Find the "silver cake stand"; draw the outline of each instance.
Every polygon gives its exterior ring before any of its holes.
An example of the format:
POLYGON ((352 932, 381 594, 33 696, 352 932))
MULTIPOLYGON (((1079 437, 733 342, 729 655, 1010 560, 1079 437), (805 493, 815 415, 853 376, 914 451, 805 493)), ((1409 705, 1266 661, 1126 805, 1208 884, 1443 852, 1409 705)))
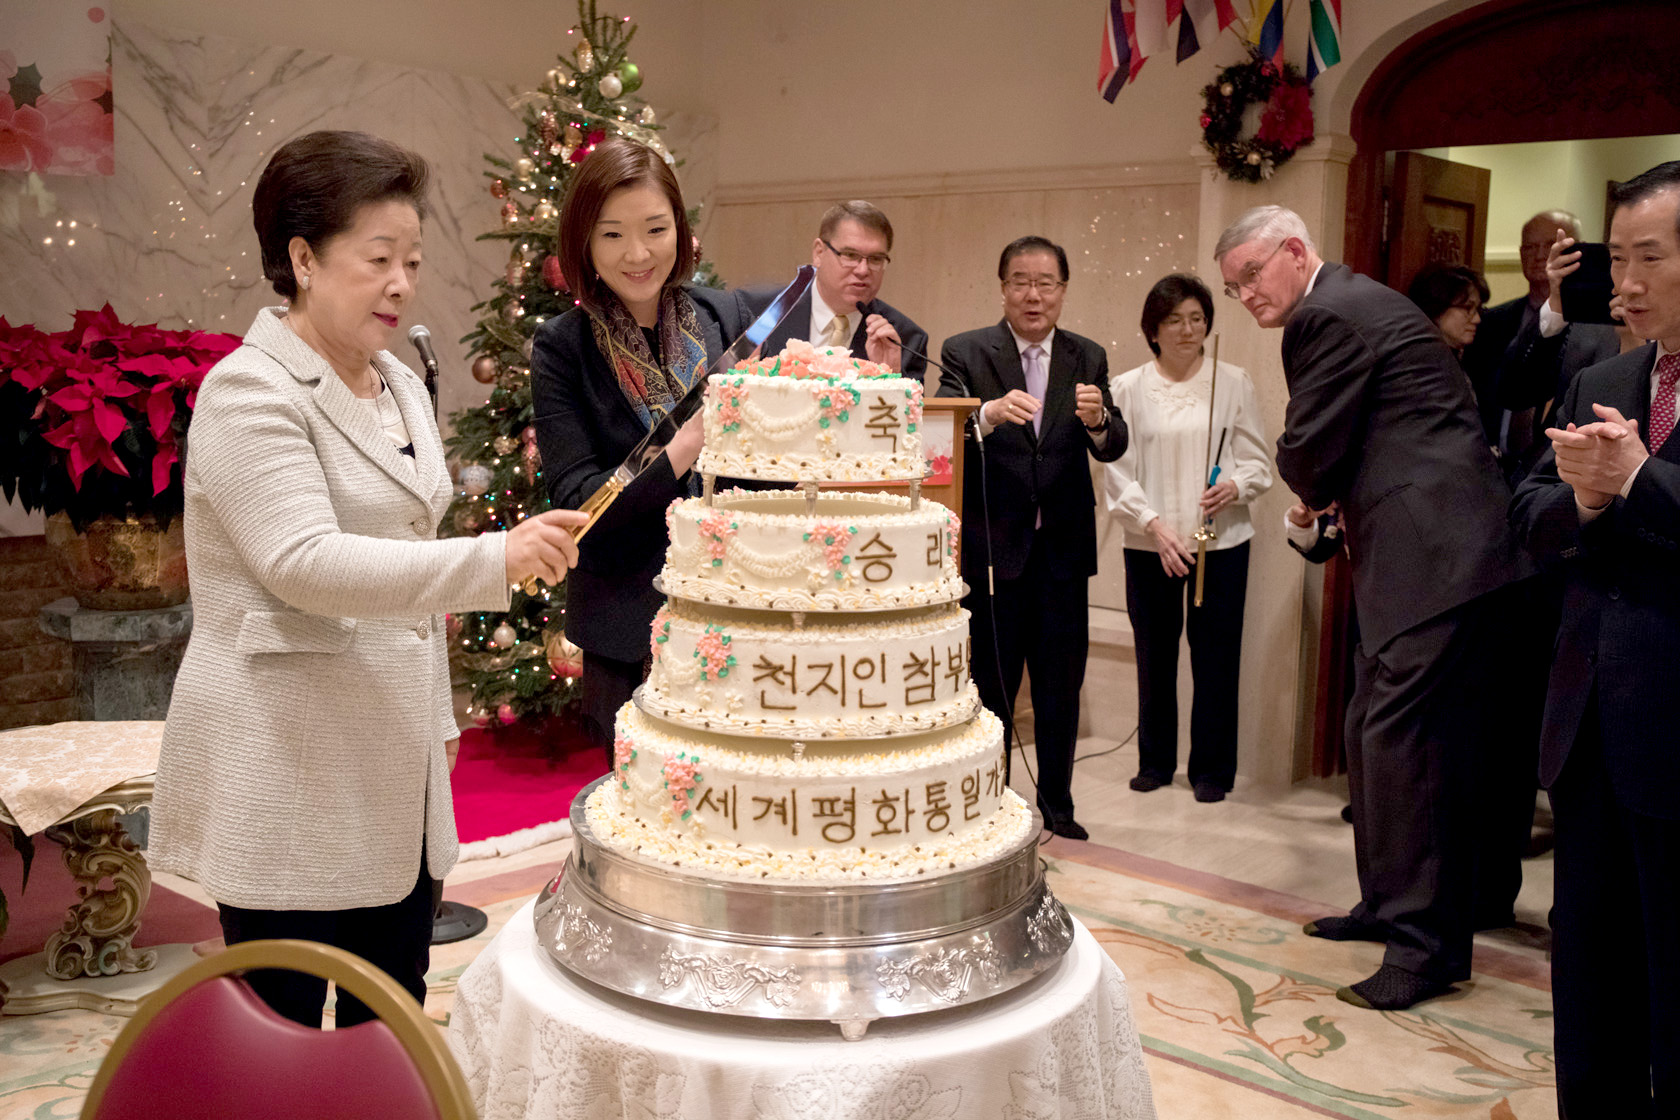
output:
POLYGON ((1035 828, 1013 849, 982 865, 926 879, 813 885, 736 881, 706 877, 608 850, 592 834, 584 802, 609 776, 585 786, 571 805, 574 853, 537 899, 534 918, 539 942, 556 963, 587 980, 622 993, 671 1006, 763 1018, 833 1021, 848 1040, 860 1039, 874 1019, 951 1008, 1002 994, 1054 966, 1072 942, 1072 920, 1044 882, 1035 828))

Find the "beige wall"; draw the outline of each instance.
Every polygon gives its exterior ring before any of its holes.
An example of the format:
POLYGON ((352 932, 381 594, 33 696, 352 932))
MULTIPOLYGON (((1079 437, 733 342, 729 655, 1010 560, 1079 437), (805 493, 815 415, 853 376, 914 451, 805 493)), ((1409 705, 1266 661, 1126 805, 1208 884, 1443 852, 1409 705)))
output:
MULTIPOLYGON (((1064 0, 858 0, 841 11, 789 0, 639 0, 621 7, 642 25, 632 53, 647 76, 642 93, 674 123, 673 146, 689 160, 681 173, 691 200, 710 204, 703 228, 708 253, 732 283, 781 276, 806 257, 815 217, 834 196, 869 196, 891 211, 900 239, 884 295, 942 336, 996 319, 995 254, 1007 240, 1031 228, 1069 245, 1076 269, 1066 311, 1068 327, 1105 342, 1117 372, 1142 359, 1135 323, 1142 294, 1156 277, 1171 269, 1211 270, 1211 246, 1225 220, 1259 201, 1282 201, 1300 209, 1332 258, 1340 247, 1349 115, 1361 85, 1388 51, 1439 18, 1472 6, 1472 0, 1358 0, 1344 6, 1343 63, 1321 75, 1314 92, 1320 142, 1263 186, 1233 185, 1197 167, 1199 90, 1218 66, 1241 58, 1240 44, 1228 36, 1182 67, 1157 57, 1111 106, 1094 92, 1102 5, 1064 0)), ((546 0, 289 0, 123 0, 116 14, 156 24, 446 70, 528 89, 563 47, 572 7, 546 0)), ((1243 654, 1241 770, 1249 779, 1278 784, 1300 773, 1301 733, 1312 724, 1308 702, 1317 577, 1283 546, 1278 524, 1288 496, 1280 485, 1260 503, 1243 654)), ((1285 398, 1275 333, 1261 332, 1230 304, 1221 308, 1222 356, 1245 365, 1254 377, 1269 433, 1279 430, 1285 398)), ((1120 602, 1118 561, 1109 547, 1092 598, 1111 607, 1120 602)), ((1301 57, 1308 5, 1295 4, 1286 35, 1290 57, 1301 57)))

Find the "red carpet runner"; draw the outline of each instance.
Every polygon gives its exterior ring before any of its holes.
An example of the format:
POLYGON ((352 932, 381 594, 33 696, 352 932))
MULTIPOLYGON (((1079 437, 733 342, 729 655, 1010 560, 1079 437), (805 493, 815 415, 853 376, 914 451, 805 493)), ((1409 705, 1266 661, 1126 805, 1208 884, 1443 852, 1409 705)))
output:
POLYGON ((606 771, 606 760, 572 736, 557 744, 553 733, 517 726, 492 731, 473 728, 462 732, 460 753, 452 778, 457 827, 462 844, 500 837, 531 827, 567 819, 572 799, 580 788, 606 771))

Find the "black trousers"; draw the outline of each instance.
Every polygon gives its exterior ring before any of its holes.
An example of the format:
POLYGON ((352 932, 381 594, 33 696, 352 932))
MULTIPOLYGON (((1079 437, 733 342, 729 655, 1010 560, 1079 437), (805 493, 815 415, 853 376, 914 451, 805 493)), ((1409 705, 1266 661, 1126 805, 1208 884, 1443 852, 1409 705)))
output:
POLYGON ((584 651, 581 677, 583 722, 586 735, 603 755, 609 772, 613 766, 613 747, 616 716, 620 708, 631 699, 633 693, 643 682, 645 675, 645 661, 622 661, 584 651))
POLYGON ((1603 760, 1596 696, 1591 699, 1565 766, 1550 790, 1555 822, 1555 892, 1552 975, 1559 1112, 1561 1120, 1590 1120, 1595 1117, 1642 1118, 1680 1116, 1680 960, 1680 821, 1648 817, 1623 808, 1617 801, 1603 760))
POLYGON ((1127 612, 1132 626, 1138 674, 1140 771, 1168 783, 1176 771, 1178 734, 1177 678, 1180 636, 1187 628, 1194 686, 1188 775, 1193 785, 1210 784, 1226 792, 1233 788, 1237 762, 1238 681, 1250 545, 1246 543, 1206 554, 1203 606, 1193 606, 1195 570, 1186 577, 1172 577, 1163 570, 1157 551, 1124 549, 1127 612))
POLYGON ((1374 655, 1361 646, 1355 653, 1355 685, 1347 713, 1345 734, 1357 869, 1361 895, 1353 916, 1388 927, 1386 962, 1445 984, 1470 976, 1478 789, 1486 779, 1481 759, 1486 744, 1487 700, 1480 672, 1497 649, 1495 604, 1485 595, 1400 634, 1374 655))
MULTIPOLYGON (((314 941, 341 948, 364 958, 396 979, 421 1005, 424 1001, 433 921, 432 880, 423 852, 415 887, 400 901, 387 905, 331 911, 249 909, 218 904, 225 942, 230 946, 247 941, 278 938, 314 941)), ((256 970, 244 977, 271 1008, 286 1018, 308 1026, 321 1027, 328 981, 288 970, 256 970)), ((342 990, 336 999, 335 1026, 345 1028, 376 1018, 362 1001, 342 990)))
POLYGON ((1030 673, 1037 765, 1038 809, 1047 822, 1073 820, 1071 778, 1078 727, 1080 697, 1088 651, 1088 578, 1053 576, 1042 534, 1036 534, 1021 576, 996 582, 996 596, 986 596, 983 572, 969 582, 974 589, 964 601, 971 613, 972 674, 983 704, 1003 718, 1006 753, 1011 747, 1010 718, 1025 666, 1030 673))

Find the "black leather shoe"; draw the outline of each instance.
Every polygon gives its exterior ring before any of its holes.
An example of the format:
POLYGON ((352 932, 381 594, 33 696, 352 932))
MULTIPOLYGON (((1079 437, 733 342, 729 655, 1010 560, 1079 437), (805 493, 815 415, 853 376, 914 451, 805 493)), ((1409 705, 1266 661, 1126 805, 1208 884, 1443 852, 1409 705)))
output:
POLYGON ((1164 779, 1150 772, 1144 771, 1139 773, 1130 780, 1129 786, 1133 791, 1142 792, 1150 792, 1156 790, 1169 783, 1171 779, 1164 779))
POLYGON ((1085 841, 1089 839, 1089 832, 1072 818, 1047 822, 1046 827, 1055 835, 1078 841, 1085 841))
POLYGON ((1306 935, 1333 941, 1365 941, 1384 943, 1388 940, 1386 927, 1379 923, 1361 921, 1349 915, 1325 917, 1305 924, 1302 929, 1306 935))
POLYGON ((1212 783, 1199 783, 1194 786, 1194 797, 1197 802, 1214 803, 1223 801, 1226 796, 1226 790, 1212 783))

